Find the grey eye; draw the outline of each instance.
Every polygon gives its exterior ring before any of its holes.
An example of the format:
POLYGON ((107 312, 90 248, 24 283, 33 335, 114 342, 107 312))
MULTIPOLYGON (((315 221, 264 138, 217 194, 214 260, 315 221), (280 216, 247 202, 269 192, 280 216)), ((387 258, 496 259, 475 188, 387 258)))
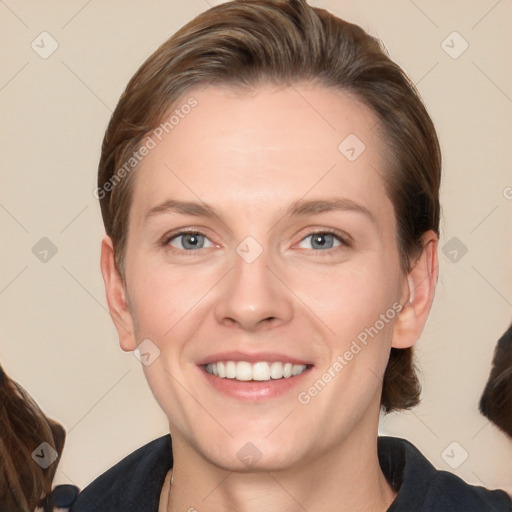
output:
MULTIPOLYGON (((199 233, 188 232, 190 233, 181 233, 173 237, 169 242, 170 245, 178 249, 183 249, 187 250, 200 249, 205 247, 205 242, 208 241, 209 242, 208 238, 204 234, 199 233), (178 246, 174 244, 181 238, 181 242, 178 246)), ((211 241, 208 247, 212 246, 211 241)))
POLYGON ((301 242, 301 246, 303 248, 309 248, 302 246, 305 241, 310 240, 310 244, 312 249, 316 250, 329 249, 342 245, 342 241, 339 237, 334 234, 326 232, 315 232, 317 233, 312 233, 304 238, 301 242))

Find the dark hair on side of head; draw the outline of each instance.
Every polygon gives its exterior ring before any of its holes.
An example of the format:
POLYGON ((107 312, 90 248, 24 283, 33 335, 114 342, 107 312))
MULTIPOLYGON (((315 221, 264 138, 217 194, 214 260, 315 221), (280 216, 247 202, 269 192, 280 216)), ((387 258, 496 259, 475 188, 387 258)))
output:
MULTIPOLYGON (((377 117, 384 167, 378 170, 394 208, 397 225, 397 243, 402 271, 408 272, 423 248, 423 235, 431 229, 439 236, 441 155, 435 128, 414 85, 400 67, 391 60, 379 42, 360 27, 343 20, 322 9, 310 7, 305 0, 239 0, 218 5, 201 14, 182 28, 152 54, 130 80, 112 116, 104 138, 98 172, 98 187, 101 209, 106 232, 112 239, 117 267, 123 279, 131 197, 137 170, 120 172, 140 146, 142 140, 156 128, 166 114, 193 87, 214 84, 241 90, 251 90, 263 85, 291 86, 304 82, 344 91, 370 108, 377 117)), ((412 348, 392 349, 384 380, 381 404, 384 411, 412 408, 419 402, 420 386, 414 367, 412 348)))
POLYGON ((34 400, 18 383, 8 377, 0 364, 0 508, 1 512, 18 511, 33 511, 42 498, 50 493, 57 465, 58 459, 46 469, 41 468, 32 457, 32 453, 42 442, 46 442, 60 454, 65 440, 65 430, 61 425, 46 417, 34 400))
POLYGON ((512 323, 499 340, 496 346, 494 353, 491 371, 486 385, 479 402, 479 411, 510 437, 512 438, 512 323))

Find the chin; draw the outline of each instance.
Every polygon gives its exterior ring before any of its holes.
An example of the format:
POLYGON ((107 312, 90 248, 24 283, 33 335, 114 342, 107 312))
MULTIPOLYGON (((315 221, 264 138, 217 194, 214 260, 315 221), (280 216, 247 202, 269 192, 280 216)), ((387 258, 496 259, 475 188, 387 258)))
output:
POLYGON ((297 449, 297 444, 295 441, 294 446, 287 446, 277 442, 270 442, 267 440, 255 439, 251 441, 246 438, 235 438, 220 449, 216 449, 212 452, 210 448, 205 456, 214 464, 223 470, 237 472, 253 472, 280 471, 289 469, 297 466, 300 461, 300 454, 297 449))

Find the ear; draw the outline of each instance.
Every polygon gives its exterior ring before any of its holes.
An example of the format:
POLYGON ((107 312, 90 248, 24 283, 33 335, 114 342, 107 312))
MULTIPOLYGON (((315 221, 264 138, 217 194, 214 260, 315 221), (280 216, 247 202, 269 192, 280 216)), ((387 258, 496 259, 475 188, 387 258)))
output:
POLYGON ((402 295, 403 308, 400 312, 395 323, 393 335, 392 347, 402 349, 410 347, 416 343, 424 328, 434 298, 438 275, 438 236, 434 231, 430 230, 423 235, 423 248, 421 253, 414 263, 407 276, 402 295))
POLYGON ((106 296, 111 317, 118 333, 120 346, 125 351, 134 351, 137 347, 134 331, 133 320, 128 306, 125 283, 116 265, 114 249, 112 241, 109 236, 105 236, 102 241, 101 252, 101 270, 105 284, 106 296))

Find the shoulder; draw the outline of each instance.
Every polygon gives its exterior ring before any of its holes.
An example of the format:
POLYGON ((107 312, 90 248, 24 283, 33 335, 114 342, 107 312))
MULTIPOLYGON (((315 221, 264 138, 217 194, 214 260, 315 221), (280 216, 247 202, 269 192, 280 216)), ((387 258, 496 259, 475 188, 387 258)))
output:
POLYGON ((388 480, 398 491, 396 499, 387 512, 397 512, 414 510, 418 512, 435 512, 449 510, 453 512, 480 512, 484 511, 507 512, 512 512, 512 501, 506 492, 499 490, 489 490, 485 488, 468 484, 457 476, 449 472, 436 469, 421 453, 414 445, 404 439, 389 437, 378 437, 379 460, 382 469, 388 480))
POLYGON ((144 503, 144 509, 149 512, 153 510, 157 511, 160 492, 166 475, 173 464, 171 438, 169 434, 151 442, 133 452, 97 478, 80 493, 71 510, 73 512, 84 512, 103 511, 107 510, 128 512, 141 510, 141 504, 144 503))

